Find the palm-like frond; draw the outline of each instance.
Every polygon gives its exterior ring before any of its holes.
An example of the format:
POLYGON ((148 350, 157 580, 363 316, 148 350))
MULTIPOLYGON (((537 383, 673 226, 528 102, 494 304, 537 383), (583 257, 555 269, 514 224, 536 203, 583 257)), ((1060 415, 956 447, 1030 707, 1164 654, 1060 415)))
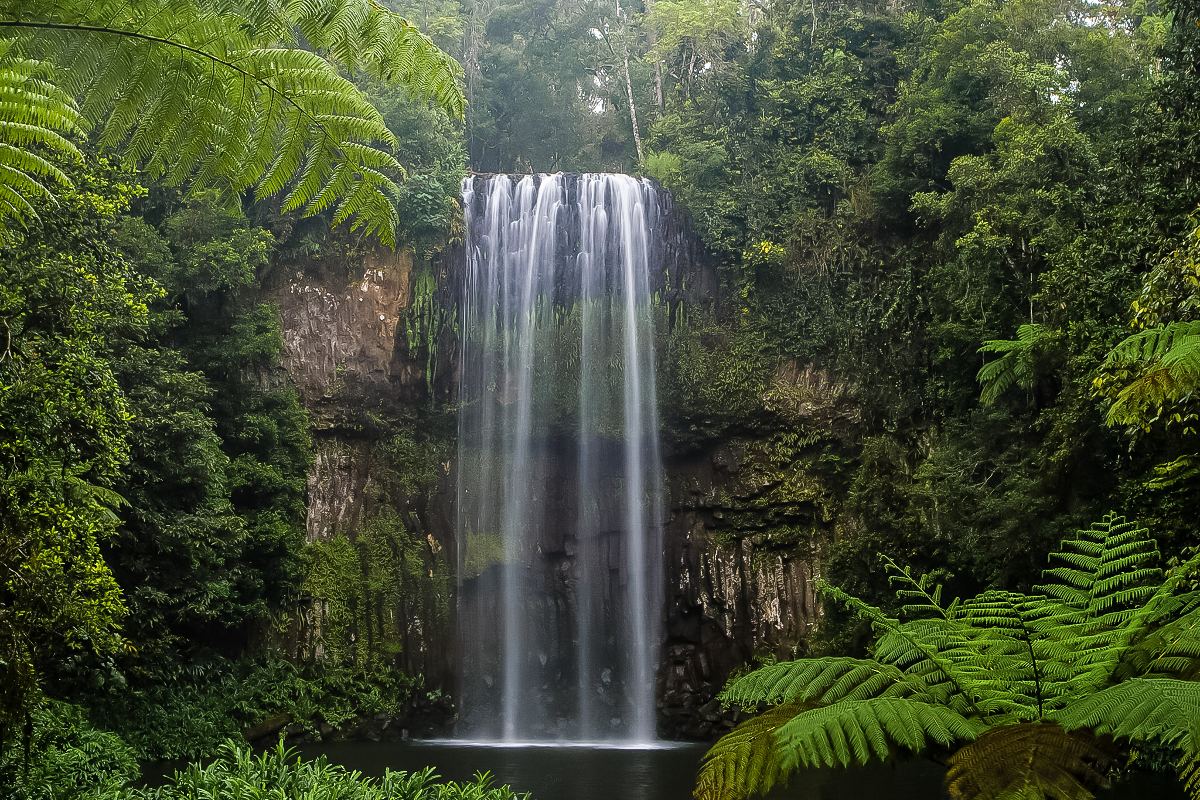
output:
MULTIPOLYGON (((1124 659, 1123 665, 1130 674, 1170 676, 1191 679, 1200 678, 1200 609, 1193 609, 1182 617, 1156 628, 1131 649, 1124 659)), ((1194 592, 1191 601, 1196 602, 1194 592)))
POLYGON ((1110 352, 1103 367, 1111 372, 1124 369, 1133 369, 1133 378, 1117 391, 1105 417, 1109 425, 1143 425, 1162 408, 1191 397, 1200 385, 1200 321, 1174 322, 1142 331, 1128 337, 1110 352))
POLYGON ((937 587, 886 559, 884 563, 903 611, 899 619, 834 587, 822 587, 823 594, 870 621, 877 636, 869 658, 814 658, 769 665, 731 681, 721 699, 747 707, 777 703, 764 727, 747 726, 723 748, 704 789, 704 799, 738 798, 803 766, 845 766, 888 757, 896 748, 916 751, 973 741, 985 730, 990 732, 955 756, 948 785, 955 798, 1019 797, 1083 800, 1102 776, 1107 757, 1096 736, 1152 741, 1185 749, 1185 775, 1200 784, 1200 757, 1184 734, 1194 720, 1200 731, 1200 708, 1191 709, 1192 692, 1200 704, 1200 685, 1178 680, 1137 677, 1142 683, 1113 694, 1127 676, 1195 674, 1200 651, 1200 592, 1189 587, 1200 566, 1200 554, 1166 575, 1155 542, 1147 528, 1111 515, 1066 539, 1050 559, 1037 595, 995 590, 943 606, 937 587), (755 758, 754 775, 742 783, 734 774, 744 758, 755 758), (1182 715, 1170 723, 1165 712, 1174 693, 1182 715), (774 749, 763 741, 769 729, 774 749))
POLYGON ((18 140, 14 128, 0 131, 4 143, 21 152, 0 151, 0 167, 25 159, 23 173, 36 183, 0 169, 0 197, 23 199, 0 210, 22 219, 33 211, 30 201, 50 195, 45 179, 61 182, 65 175, 28 167, 30 157, 69 151, 69 135, 92 130, 98 144, 170 184, 190 181, 236 194, 251 191, 260 198, 282 195, 283 210, 309 215, 331 210, 333 218, 394 244, 396 182, 403 170, 391 152, 396 142, 377 108, 338 70, 339 64, 401 82, 458 116, 463 111, 456 64, 404 20, 371 0, 142 0, 60 0, 56 2, 0 0, 0 36, 8 37, 0 61, 0 82, 7 86, 35 63, 47 110, 35 121, 43 138, 55 132, 57 151, 34 139, 18 140))
POLYGON ((758 669, 732 681, 720 696, 722 702, 749 708, 762 704, 793 704, 799 702, 826 704, 848 699, 864 699, 880 696, 914 696, 932 699, 923 683, 912 678, 893 665, 874 660, 843 657, 804 659, 778 663, 758 669))
POLYGON ((880 557, 888 574, 888 581, 898 599, 902 602, 901 613, 907 619, 914 619, 923 617, 946 618, 946 612, 941 601, 942 586, 933 584, 929 575, 914 576, 910 567, 903 567, 889 557, 881 554, 880 557))
POLYGON ((988 404, 993 403, 1014 385, 1027 389, 1032 387, 1035 375, 1037 349, 1043 344, 1047 334, 1046 327, 1032 323, 1019 326, 1016 340, 987 340, 977 351, 982 354, 999 354, 999 358, 984 364, 977 373, 977 380, 982 386, 981 401, 988 404))
POLYGON ((1195 758, 1200 741, 1193 735, 1200 731, 1200 682, 1163 678, 1133 678, 1083 697, 1053 715, 1053 720, 1068 730, 1089 730, 1098 735, 1106 735, 1138 743, 1154 743, 1179 748, 1188 757, 1195 758))
POLYGON ((1059 551, 1050 555, 1052 566, 1043 572, 1044 583, 1034 588, 1065 604, 1075 611, 1076 619, 1087 622, 1094 629, 1116 629, 1151 598, 1163 580, 1160 555, 1156 544, 1146 528, 1117 516, 1110 515, 1062 542, 1059 551))
POLYGON ((1090 735, 1069 732, 1055 724, 1032 723, 1000 727, 990 730, 957 751, 950 759, 945 783, 952 800, 1005 800, 1030 797, 1060 800, 1091 800, 1093 790, 1104 784, 1111 753, 1090 735))
POLYGON ((285 5, 287 22, 302 35, 308 45, 325 54, 351 72, 362 71, 388 82, 407 86, 416 96, 430 99, 456 118, 463 117, 465 101, 460 85, 461 68, 451 57, 442 51, 415 26, 399 15, 388 10, 376 0, 292 0, 285 5))
POLYGON ((51 199, 52 193, 45 183, 60 187, 69 185, 69 179, 55 161, 80 159, 81 154, 72 140, 81 134, 81 119, 69 96, 49 80, 54 70, 47 63, 13 54, 14 44, 10 41, 0 41, 0 217, 33 218, 37 216, 34 203, 51 199))
POLYGON ((721 738, 708 752, 701 767, 693 794, 696 800, 742 800, 756 794, 764 794, 787 778, 774 735, 779 726, 793 718, 803 707, 788 704, 773 708, 740 724, 732 731, 721 738))
POLYGON ((965 716, 948 707, 907 698, 880 697, 864 700, 845 701, 800 712, 775 730, 784 773, 800 768, 861 765, 886 758, 897 748, 916 753, 924 751, 935 745, 945 747, 974 739, 986 729, 985 722, 965 716))

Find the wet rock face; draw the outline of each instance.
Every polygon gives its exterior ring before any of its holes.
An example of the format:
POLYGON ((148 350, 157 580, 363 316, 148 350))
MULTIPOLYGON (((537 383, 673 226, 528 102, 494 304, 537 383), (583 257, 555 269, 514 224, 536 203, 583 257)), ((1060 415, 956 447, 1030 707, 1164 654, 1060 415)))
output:
MULTIPOLYGON (((399 423, 411 416, 411 408, 427 405, 426 366, 410 346, 404 325, 413 301, 414 270, 430 265, 415 266, 412 252, 379 250, 326 256, 320 261, 278 265, 266 294, 279 310, 284 346, 282 363, 312 421, 313 453, 308 477, 307 540, 319 546, 318 557, 359 552, 354 558, 368 558, 385 543, 416 577, 436 574, 442 584, 449 571, 445 550, 431 532, 437 528, 436 514, 429 514, 432 495, 427 484, 418 485, 380 453, 399 423), (411 565, 413 553, 426 564, 421 570, 411 565)), ((399 651, 394 663, 409 673, 434 675, 435 683, 447 670, 445 603, 446 586, 411 586, 413 578, 391 564, 364 563, 361 575, 354 571, 344 577, 355 584, 336 598, 325 597, 308 582, 287 644, 300 659, 327 659, 335 626, 342 658, 399 651), (382 575, 390 579, 386 594, 366 586, 382 575)))
POLYGON ((353 402, 390 391, 397 376, 393 367, 398 327, 411 299, 412 253, 401 251, 393 253, 369 252, 343 274, 330 274, 331 270, 294 267, 286 270, 287 278, 273 293, 281 315, 285 348, 283 362, 319 430, 353 422, 359 410, 353 402))
POLYGON ((819 568, 828 493, 823 484, 804 473, 794 453, 771 440, 742 439, 718 444, 710 450, 668 464, 671 513, 666 527, 667 635, 659 677, 660 718, 663 736, 682 738, 711 738, 732 726, 737 714, 723 711, 714 699, 733 671, 757 659, 794 657, 821 618, 814 584, 819 568))
POLYGON ((387 405, 387 396, 395 391, 392 366, 399 323, 411 300, 410 283, 413 267, 412 254, 402 251, 394 253, 371 252, 349 271, 295 267, 284 271, 288 278, 273 291, 280 312, 284 344, 283 364, 314 424, 314 454, 308 480, 307 538, 311 541, 327 539, 339 532, 354 532, 363 521, 369 474, 370 437, 361 431, 364 410, 387 405))
MULTIPOLYGON (((399 669, 423 674, 432 685, 456 692, 456 623, 444 615, 446 603, 453 609, 456 554, 454 464, 440 464, 434 482, 402 480, 378 456, 387 433, 378 420, 410 420, 417 409, 452 414, 457 350, 449 326, 414 344, 413 315, 452 309, 458 255, 451 250, 440 264, 416 263, 410 253, 372 253, 326 258, 321 263, 279 265, 267 297, 279 307, 285 344, 284 365, 314 423, 314 455, 309 477, 307 536, 314 544, 345 537, 353 541, 385 514, 400 520, 425 562, 425 583, 393 614, 410 622, 396 637, 399 669), (418 273, 435 276, 432 295, 416 291, 418 273)), ((824 545, 832 539, 831 490, 811 468, 812 442, 777 432, 794 426, 826 427, 830 406, 812 399, 837 394, 821 378, 794 368, 774 380, 789 391, 775 391, 775 415, 786 421, 772 432, 728 434, 680 452, 664 441, 667 498, 664 524, 663 631, 658 676, 659 735, 669 738, 711 738, 731 726, 736 718, 713 700, 733 671, 758 658, 791 656, 801 649, 821 617, 814 591, 824 545)), ((671 273, 660 286, 669 324, 686 305, 688 314, 714 303, 715 281, 682 220, 676 218, 662 244, 671 273)), ((301 610, 292 648, 300 657, 318 657, 329 610, 319 601, 301 610)), ((547 523, 546 569, 560 569, 574 559, 573 543, 550 534, 566 527, 547 523)), ((566 503, 560 513, 572 518, 576 511, 566 503)), ((475 600, 486 601, 485 579, 475 600)), ((546 597, 547 609, 561 598, 546 597)))

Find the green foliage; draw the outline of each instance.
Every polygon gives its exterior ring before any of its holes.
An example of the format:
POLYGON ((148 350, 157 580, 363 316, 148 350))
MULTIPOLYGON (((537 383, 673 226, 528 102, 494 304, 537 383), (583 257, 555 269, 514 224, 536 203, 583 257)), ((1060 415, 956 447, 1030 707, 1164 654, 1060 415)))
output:
POLYGON ((260 753, 229 739, 215 748, 215 759, 206 763, 193 763, 175 772, 165 784, 151 789, 135 786, 139 771, 130 749, 117 736, 91 728, 77 709, 65 705, 38 714, 34 748, 27 772, 19 762, 19 752, 7 751, 0 760, 0 775, 17 788, 12 800, 171 800, 201 797, 275 798, 279 800, 526 800, 505 786, 496 786, 488 773, 480 773, 468 782, 445 782, 430 768, 411 773, 388 770, 379 778, 371 778, 329 762, 324 756, 307 761, 281 743, 260 753))
POLYGON ((1139 331, 1129 336, 1110 351, 1094 383, 1097 392, 1109 403, 1106 418, 1107 424, 1145 431, 1179 425, 1187 433, 1191 433, 1195 414, 1189 402, 1200 381, 1197 350, 1199 326, 1193 320, 1200 305, 1200 228, 1196 227, 1185 237, 1183 245, 1163 259, 1145 276, 1140 293, 1132 304, 1132 326, 1139 331))
POLYGON ((1014 385, 1027 390, 1032 389, 1036 374, 1036 362, 1037 352, 1046 335, 1045 328, 1036 324, 1026 324, 1018 327, 1016 340, 993 340, 985 342, 979 349, 980 353, 1000 354, 998 358, 980 368, 977 379, 982 386, 981 399, 982 403, 993 403, 1014 385))
POLYGON ((704 765, 697 779, 695 796, 699 798, 737 796, 742 793, 766 795, 786 774, 781 761, 773 756, 775 745, 774 735, 781 726, 792 719, 800 709, 794 705, 782 703, 764 711, 739 725, 713 745, 706 755, 704 765))
POLYGON ((5 235, 0 243, 0 312, 4 349, 0 356, 0 561, 7 565, 0 589, 0 743, 12 735, 14 725, 34 706, 48 666, 84 653, 109 656, 122 648, 119 626, 126 607, 101 552, 100 545, 114 534, 125 501, 116 490, 120 474, 130 455, 131 413, 111 360, 121 339, 140 335, 148 325, 146 298, 156 291, 113 247, 110 238, 118 217, 138 190, 115 179, 102 163, 76 177, 75 188, 64 193, 61 204, 26 236, 5 235))
POLYGON ((53 701, 38 709, 32 717, 32 733, 27 750, 19 744, 0 749, 0 784, 15 789, 11 800, 101 800, 114 796, 122 788, 139 777, 140 772, 136 752, 115 734, 93 727, 81 708, 53 701))
POLYGON ((382 714, 399 717, 420 687, 420 681, 380 667, 299 666, 279 658, 235 661, 212 658, 191 663, 188 673, 171 683, 160 682, 146 687, 134 687, 92 703, 95 718, 120 735, 145 761, 209 757, 226 739, 242 739, 246 733, 273 721, 265 729, 268 736, 286 725, 319 737, 323 726, 342 727, 353 724, 359 718, 382 714))
POLYGON ((739 4, 731 0, 703 0, 699 2, 685 2, 681 0, 661 0, 649 7, 646 22, 658 31, 657 40, 645 55, 654 60, 665 60, 683 49, 689 59, 703 65, 721 56, 728 45, 740 39, 739 4))
POLYGON ((761 407, 770 377, 768 355, 765 351, 758 331, 718 323, 699 317, 671 330, 665 344, 669 359, 661 384, 661 392, 672 415, 669 423, 681 427, 680 438, 695 436, 704 438, 716 432, 753 424, 755 415, 761 407))
POLYGON ((361 71, 404 86, 457 116, 464 110, 455 63, 407 21, 371 0, 325 0, 303 3, 223 3, 201 0, 130 4, 90 1, 65 3, 7 3, 1 6, 0 82, 11 97, 0 119, 0 211, 18 221, 36 217, 38 205, 54 199, 45 182, 66 185, 67 175, 43 155, 78 160, 79 153, 69 139, 89 130, 101 145, 171 185, 190 180, 237 195, 251 190, 257 198, 282 196, 281 209, 309 215, 331 210, 334 224, 346 222, 393 245, 398 221, 393 204, 402 167, 391 152, 397 141, 370 100, 338 70, 361 71))
MULTIPOLYGON (((462 50, 468 106, 467 141, 472 168, 482 171, 629 170, 636 163, 623 74, 623 48, 630 42, 629 11, 604 0, 584 0, 570 3, 533 0, 499 3, 470 0, 462 4, 462 50)), ((638 74, 638 90, 645 86, 638 74)))
POLYGON ((1164 410, 1188 400, 1200 384, 1200 322, 1178 322, 1141 331, 1128 337, 1110 352, 1103 368, 1112 372, 1129 369, 1135 372, 1134 377, 1122 386, 1114 387, 1102 382, 1112 399, 1105 420, 1111 425, 1135 426, 1145 428, 1167 416, 1167 422, 1179 422, 1183 419, 1179 413, 1164 414, 1164 410))
POLYGON ((367 778, 360 773, 329 763, 323 756, 313 760, 304 760, 282 745, 258 754, 247 748, 229 743, 222 748, 219 758, 206 765, 194 764, 177 773, 167 785, 154 790, 134 790, 119 796, 131 800, 172 800, 199 797, 278 798, 282 800, 427 800, 524 800, 528 796, 515 794, 507 786, 495 787, 489 774, 481 773, 472 781, 464 783, 441 782, 431 768, 412 773, 387 770, 381 778, 367 778))
POLYGON ((131 412, 132 459, 118 489, 131 503, 116 537, 106 549, 107 558, 126 593, 131 612, 127 627, 139 648, 120 660, 127 677, 137 681, 174 679, 186 658, 197 658, 283 610, 294 599, 300 579, 305 483, 309 455, 308 420, 291 388, 266 385, 261 376, 276 368, 283 345, 276 311, 253 298, 252 286, 268 264, 274 239, 239 215, 222 209, 212 196, 199 196, 168 212, 156 228, 135 217, 124 220, 114 239, 144 273, 160 281, 166 295, 151 308, 153 335, 124 344, 114 362, 131 412))
POLYGON ((953 798, 1088 798, 1105 777, 1109 756, 1103 736, 1127 746, 1158 745, 1183 751, 1185 776, 1197 755, 1191 723, 1200 694, 1200 683, 1185 679, 1193 671, 1200 597, 1192 582, 1200 559, 1194 558, 1164 577, 1157 547, 1148 530, 1112 515, 1062 542, 1034 595, 995 590, 944 605, 936 588, 884 559, 902 611, 896 618, 838 589, 825 586, 827 596, 871 624, 875 637, 869 659, 813 658, 769 665, 732 680, 721 699, 749 708, 765 703, 779 707, 767 721, 746 722, 714 747, 704 765, 696 789, 697 798, 738 798, 761 792, 799 768, 861 764, 893 757, 897 751, 951 753, 947 786, 953 798))
MULTIPOLYGON (((651 114, 646 170, 662 179, 689 214, 718 266, 724 304, 711 326, 739 333, 754 343, 728 362, 719 356, 734 337, 702 338, 703 359, 684 346, 667 353, 663 373, 704 374, 683 397, 713 396, 711 408, 737 408, 723 430, 807 424, 780 411, 770 376, 795 370, 846 388, 843 405, 854 424, 829 425, 829 442, 850 478, 846 500, 828 509, 837 544, 827 556, 828 576, 877 602, 887 595, 871 556, 882 548, 944 575, 957 592, 972 593, 989 584, 1028 587, 1052 531, 1119 504, 1135 507, 1176 544, 1198 540, 1186 506, 1193 411, 1188 401, 1163 407, 1162 421, 1178 413, 1184 425, 1153 427, 1126 456, 1127 442, 1107 427, 1092 383, 1106 355, 1123 336, 1130 298, 1145 306, 1138 329, 1188 321, 1196 290, 1189 216, 1195 209, 1194 138, 1199 103, 1195 26, 1155 5, 1047 0, 890 4, 839 1, 749 7, 723 35, 734 41, 686 86, 687 42, 669 57, 645 44, 667 88, 661 113, 651 114), (1175 463, 1163 484, 1154 469, 1175 463)), ((668 422, 678 405, 671 377, 663 383, 668 422)), ((697 431, 678 425, 669 435, 689 448, 697 431)), ((1112 385, 1117 391, 1137 375, 1126 369, 1112 385)), ((838 637, 836 617, 822 635, 838 637)))

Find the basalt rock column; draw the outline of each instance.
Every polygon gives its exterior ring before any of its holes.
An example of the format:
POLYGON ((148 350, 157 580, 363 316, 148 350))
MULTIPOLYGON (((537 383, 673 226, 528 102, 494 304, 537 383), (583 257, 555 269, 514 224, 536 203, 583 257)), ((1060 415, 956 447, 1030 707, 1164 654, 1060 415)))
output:
POLYGON ((621 175, 472 176, 463 183, 467 236, 460 303, 461 361, 457 490, 462 735, 510 741, 545 739, 649 741, 655 737, 654 681, 663 601, 661 570, 662 475, 655 387, 653 276, 659 273, 655 235, 660 203, 652 184, 621 175))

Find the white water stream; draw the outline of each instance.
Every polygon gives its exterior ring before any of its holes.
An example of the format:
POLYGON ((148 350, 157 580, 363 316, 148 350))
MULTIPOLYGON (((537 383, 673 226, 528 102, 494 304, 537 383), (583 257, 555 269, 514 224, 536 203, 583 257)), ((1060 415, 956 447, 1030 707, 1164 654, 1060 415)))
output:
POLYGON ((655 667, 660 636, 662 471, 657 417, 651 263, 659 204, 653 185, 626 175, 473 176, 464 181, 466 271, 460 301, 461 356, 458 477, 459 619, 462 674, 462 734, 489 741, 574 740, 649 743, 655 739, 655 667))

